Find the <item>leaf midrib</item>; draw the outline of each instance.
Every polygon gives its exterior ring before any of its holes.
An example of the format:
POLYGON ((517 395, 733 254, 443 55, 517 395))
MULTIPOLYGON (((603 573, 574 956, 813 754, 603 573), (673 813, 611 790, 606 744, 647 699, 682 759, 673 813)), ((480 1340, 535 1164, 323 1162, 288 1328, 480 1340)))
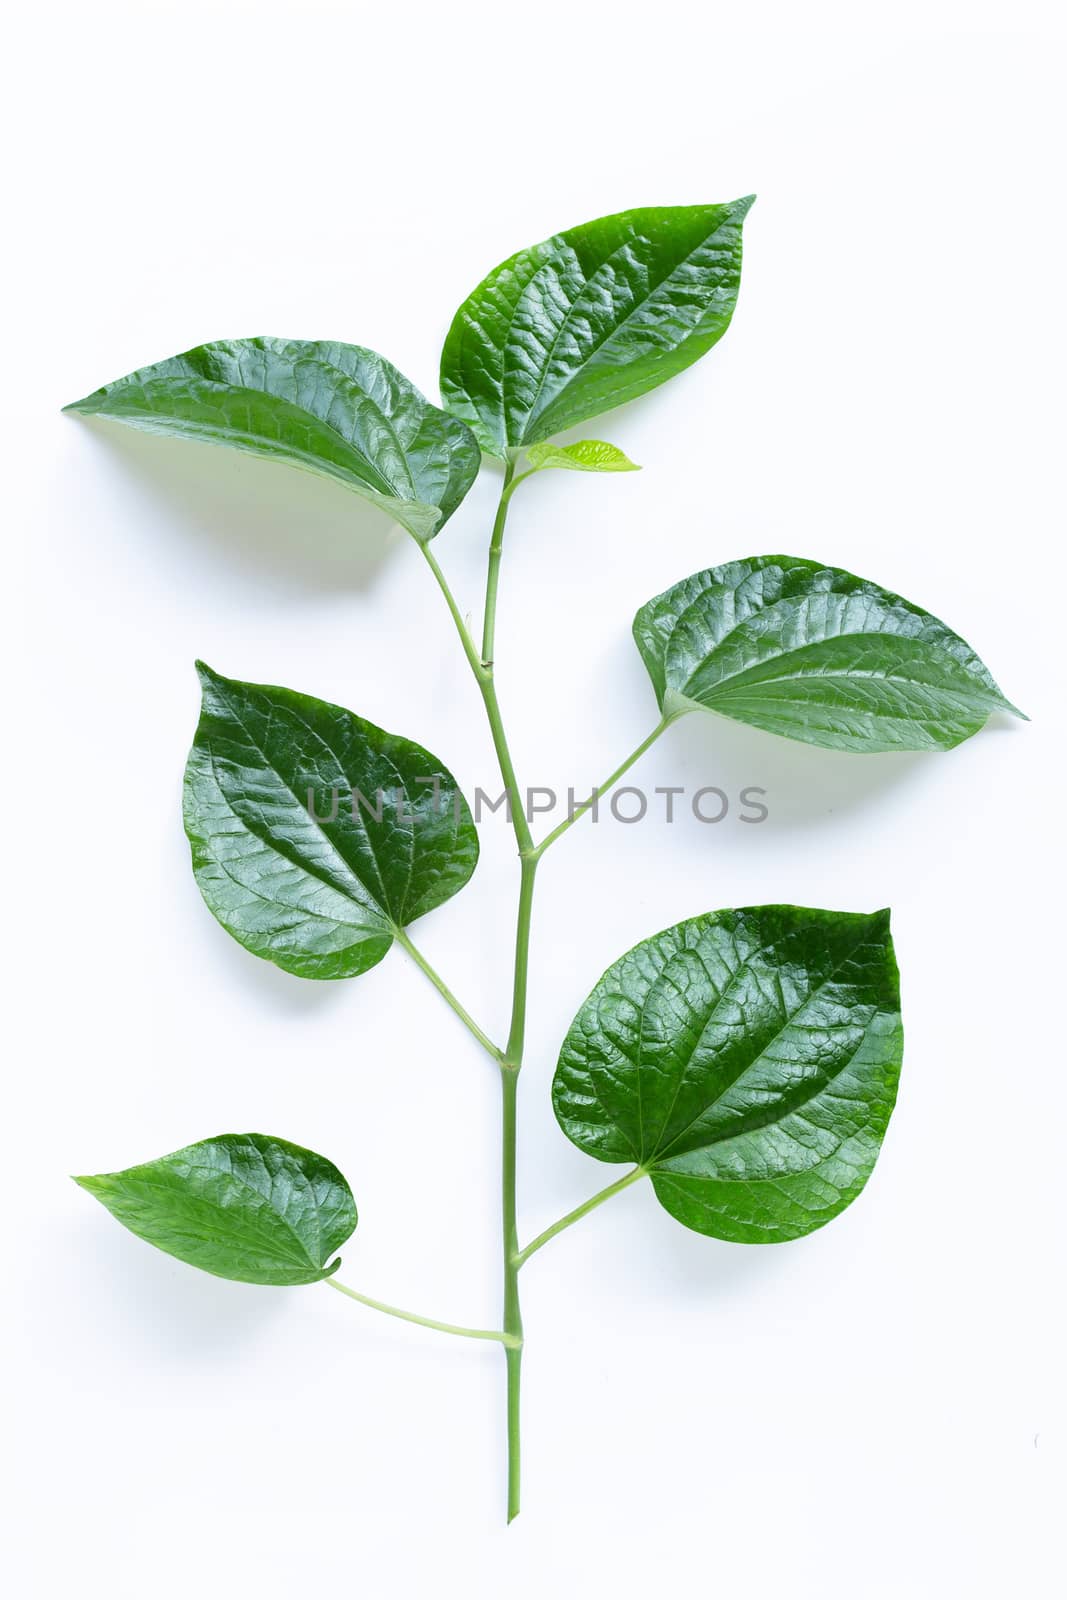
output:
MULTIPOLYGON (((416 486, 408 462, 407 450, 400 438, 391 418, 352 377, 334 362, 323 356, 317 351, 313 359, 339 378, 344 385, 360 394, 384 424, 397 449, 405 470, 409 494, 403 494, 382 469, 375 467, 360 448, 341 434, 333 425, 324 419, 316 418, 325 427, 339 438, 387 484, 395 498, 408 503, 413 499, 417 501, 416 486)), ((425 416, 427 403, 423 401, 422 409, 425 416)), ((412 397, 418 404, 417 397, 413 393, 412 397)))
MULTIPOLYGON (((733 693, 747 683, 754 688, 777 683, 807 679, 828 682, 861 678, 893 682, 893 676, 888 672, 867 668, 805 673, 780 672, 773 676, 753 677, 763 664, 776 661, 783 664, 803 653, 842 640, 883 640, 887 638, 913 643, 936 654, 940 646, 920 637, 880 630, 858 630, 823 636, 787 650, 773 652, 761 662, 753 663, 718 680, 708 691, 709 696, 733 693)), ((687 677, 681 689, 668 684, 677 693, 688 699, 687 691, 699 672, 725 644, 728 639, 746 625, 747 618, 715 644, 687 677)), ((956 696, 966 703, 969 697, 966 689, 938 684, 925 684, 921 679, 901 677, 900 681, 920 687, 930 688, 949 697, 956 696)), ((1001 701, 976 678, 975 697, 979 704, 999 705, 1001 701)), ((950 656, 953 663, 966 673, 967 668, 950 656)))
MULTIPOLYGON (((325 832, 322 824, 312 811, 302 805, 299 796, 256 739, 236 709, 227 703, 232 716, 244 732, 252 747, 261 758, 265 766, 313 824, 335 858, 341 862, 346 876, 374 900, 377 909, 388 925, 392 925, 392 919, 386 906, 380 902, 358 875, 355 869, 346 859, 338 847, 325 832)), ((302 860, 292 860, 271 836, 264 837, 239 812, 233 812, 249 831, 290 863, 336 892, 342 892, 319 872, 302 860)), ((379 877, 379 886, 384 893, 384 885, 374 848, 370 843, 369 832, 365 823, 360 823, 379 877)), ((335 751, 309 726, 309 731, 335 760, 346 782, 343 764, 335 751)), ((207 750, 212 766, 212 773, 222 795, 233 811, 233 806, 217 775, 214 753, 208 745, 207 750)), ((357 906, 361 903, 355 896, 348 896, 357 906)), ((296 712, 298 720, 308 726, 302 717, 296 712)))
MULTIPOLYGON (((291 1259, 295 1265, 309 1265, 318 1272, 324 1263, 315 1261, 293 1226, 275 1207, 268 1196, 234 1172, 233 1168, 199 1167, 192 1165, 189 1170, 194 1173, 206 1173, 230 1179, 241 1190, 256 1197, 269 1213, 294 1240, 300 1254, 291 1258, 275 1248, 275 1254, 283 1260, 291 1259)), ((143 1168, 137 1182, 147 1189, 158 1189, 162 1194, 173 1195, 175 1191, 154 1177, 145 1177, 143 1168)), ((249 1222, 247 1213, 243 1213, 245 1225, 253 1235, 262 1237, 269 1245, 272 1236, 254 1220, 249 1222)), ((315 1212, 316 1231, 320 1247, 322 1243, 321 1226, 318 1204, 312 1196, 312 1205, 315 1212)), ((179 1182, 189 1181, 173 1165, 165 1164, 167 1172, 179 1182)), ((193 1195, 207 1207, 213 1204, 210 1197, 198 1192, 193 1195)))
MULTIPOLYGON (((391 937, 389 928, 374 929, 372 925, 345 921, 337 917, 270 896, 238 879, 218 853, 212 852, 211 863, 218 867, 235 887, 244 893, 251 894, 268 906, 284 909, 301 918, 322 921, 334 927, 363 933, 365 937, 355 940, 346 950, 376 937, 391 937)), ((261 844, 267 842, 260 839, 230 807, 231 813, 247 832, 261 844)), ((309 872, 319 883, 337 893, 336 887, 319 876, 309 872)), ((365 909, 349 897, 341 895, 349 904, 360 910, 365 909)), ((273 944, 277 936, 269 933, 268 937, 273 944)), ((337 955, 344 953, 338 950, 337 955)))
MULTIPOLYGON (((672 265, 669 269, 631 308, 624 318, 613 326, 582 359, 581 364, 562 386, 553 393, 547 404, 538 411, 531 410, 523 426, 524 439, 530 429, 552 409, 591 365, 603 347, 624 330, 637 314, 645 308, 669 279, 689 263, 727 219, 725 218, 709 233, 705 234, 696 246, 672 265)), ((612 258, 630 245, 638 241, 651 245, 652 241, 644 234, 638 234, 604 259, 590 278, 583 278, 583 290, 612 258)), ((672 354, 693 335, 691 329, 682 340, 672 346, 672 354)), ((568 310, 565 325, 576 305, 577 299, 568 310)), ((553 353, 558 339, 558 335, 553 342, 553 353)), ((543 383, 537 392, 539 397, 543 383)))
MULTIPOLYGON (((845 964, 853 958, 869 932, 865 926, 856 942, 834 964, 826 975, 806 997, 802 1003, 761 1047, 757 1055, 746 1061, 736 1076, 681 1129, 677 1132, 666 1146, 659 1144, 649 1156, 638 1159, 654 1164, 668 1157, 670 1152, 707 1113, 714 1110, 739 1081, 765 1058, 768 1050, 795 1022, 797 1016, 813 1002, 837 976, 845 964)), ((699 1036, 687 1056, 678 1077, 671 1109, 676 1104, 681 1085, 696 1053, 712 1025, 718 1011, 740 978, 757 958, 775 950, 777 945, 772 941, 762 945, 733 972, 727 985, 722 989, 702 1025, 699 1036)), ((791 1110, 789 1114, 806 1104, 825 1088, 825 1083, 791 1110)), ((833 1081, 851 1062, 855 1054, 854 1050, 846 1062, 827 1081, 833 1081)), ((706 1148, 726 1141, 718 1138, 708 1138, 706 1148)), ((781 975, 776 965, 775 976, 781 993, 781 975)), ((664 1129, 669 1121, 669 1112, 663 1121, 664 1129)), ((639 1034, 639 1049, 644 1040, 639 1034)), ((869 1025, 864 1027, 864 1037, 869 1025)), ((877 1006, 874 1014, 879 1015, 877 1006)))
MULTIPOLYGON (((343 389, 354 393, 370 406, 388 430, 404 466, 411 498, 415 496, 415 485, 407 461, 407 452, 389 416, 354 377, 324 354, 322 343, 264 339, 259 342, 259 349, 280 367, 288 363, 296 382, 296 367, 303 361, 311 362, 334 375, 343 389)), ((273 394, 269 389, 253 387, 246 382, 232 386, 217 379, 203 378, 203 382, 212 386, 260 396, 310 418, 341 442, 342 446, 365 465, 372 478, 385 485, 386 495, 406 503, 412 502, 353 440, 348 438, 332 423, 294 401, 273 394)), ((238 370, 244 380, 243 364, 247 347, 235 342, 234 351, 238 370)), ((351 346, 374 360, 381 360, 361 347, 351 346)), ((362 480, 369 487, 380 493, 375 483, 362 480)), ((387 385, 389 380, 383 366, 382 376, 387 385)), ((413 392, 412 398, 418 403, 419 397, 413 392)), ((428 403, 422 401, 424 413, 428 403)))
MULTIPOLYGON (((278 441, 255 429, 240 429, 230 423, 223 427, 211 425, 211 431, 220 442, 240 447, 240 440, 253 439, 261 446, 263 455, 296 457, 311 469, 350 483, 354 477, 362 489, 388 500, 393 498, 404 504, 421 503, 398 494, 388 478, 377 471, 367 457, 333 426, 302 407, 261 390, 197 376, 193 378, 153 378, 141 386, 158 385, 162 388, 179 383, 194 384, 208 390, 226 395, 247 395, 260 402, 267 400, 287 408, 298 416, 311 419, 339 442, 344 451, 366 467, 372 476, 385 485, 384 491, 360 472, 345 467, 291 443, 278 441)), ((95 414, 122 420, 132 415, 156 422, 164 417, 169 422, 168 432, 184 433, 203 442, 213 442, 204 436, 209 425, 149 407, 145 400, 135 405, 125 403, 122 409, 95 408, 95 414)))

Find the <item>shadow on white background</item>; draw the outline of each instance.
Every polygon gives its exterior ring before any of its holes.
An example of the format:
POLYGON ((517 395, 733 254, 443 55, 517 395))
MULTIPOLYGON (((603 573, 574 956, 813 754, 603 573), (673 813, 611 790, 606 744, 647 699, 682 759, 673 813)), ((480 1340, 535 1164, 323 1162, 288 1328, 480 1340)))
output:
POLYGON ((71 414, 69 425, 91 430, 94 449, 113 458, 113 471, 134 486, 143 503, 145 537, 181 540, 189 549, 177 552, 182 564, 195 565, 209 584, 215 566, 249 583, 249 605, 258 590, 269 589, 303 599, 371 589, 404 533, 382 511, 322 475, 202 442, 165 438, 105 419, 71 414))

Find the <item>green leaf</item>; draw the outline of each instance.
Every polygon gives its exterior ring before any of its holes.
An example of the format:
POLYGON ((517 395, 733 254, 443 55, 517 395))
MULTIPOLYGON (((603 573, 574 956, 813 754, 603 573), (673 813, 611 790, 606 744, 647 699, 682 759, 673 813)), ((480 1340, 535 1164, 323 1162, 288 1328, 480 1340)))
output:
POLYGON ((718 1238, 754 1244, 797 1238, 823 1225, 856 1198, 873 1169, 895 1100, 902 1054, 898 976, 889 933, 889 912, 859 915, 787 906, 764 906, 712 913, 685 921, 636 946, 605 974, 579 1012, 564 1042, 552 1089, 559 1124, 575 1145, 603 1162, 635 1162, 649 1174, 660 1204, 687 1227, 718 1238))
POLYGON ((979 730, 993 711, 1006 710, 1018 716, 972 648, 935 617, 897 595, 839 569, 788 556, 760 556, 695 573, 643 606, 634 619, 633 632, 663 711, 672 716, 700 708, 812 745, 858 752, 950 749, 979 730))
POLYGON ((352 1234, 357 1224, 357 1210, 348 1183, 333 1164, 313 1152, 283 1140, 259 1134, 218 1135, 151 1162, 111 1174, 77 1177, 75 1181, 99 1200, 126 1228, 161 1250, 216 1276, 256 1284, 295 1285, 317 1282, 335 1272, 341 1259, 328 1259, 352 1234))
POLYGON ((227 445, 331 476, 386 512, 422 542, 429 539, 452 514, 472 484, 481 464, 477 443, 466 426, 429 403, 397 369, 369 349, 335 342, 259 338, 208 343, 117 380, 64 409, 109 417, 142 430, 227 445))
POLYGON ((536 470, 558 468, 588 472, 626 472, 640 470, 618 447, 604 441, 585 439, 563 447, 544 442, 531 446, 527 453, 529 464, 536 470))
POLYGON ((485 451, 496 456, 549 437, 645 393, 691 365, 724 335, 735 308, 740 278, 742 225, 753 195, 729 204, 638 209, 609 216, 568 230, 511 257, 487 276, 457 311, 442 354, 441 391, 447 408, 470 424, 485 451))
POLYGON ((184 815, 196 879, 209 908, 231 935, 250 951, 301 977, 332 980, 362 973, 381 960, 402 928, 452 897, 469 880, 478 858, 478 837, 468 808, 450 772, 420 745, 388 733, 339 706, 285 689, 229 680, 198 663, 203 695, 201 715, 185 775, 184 815))

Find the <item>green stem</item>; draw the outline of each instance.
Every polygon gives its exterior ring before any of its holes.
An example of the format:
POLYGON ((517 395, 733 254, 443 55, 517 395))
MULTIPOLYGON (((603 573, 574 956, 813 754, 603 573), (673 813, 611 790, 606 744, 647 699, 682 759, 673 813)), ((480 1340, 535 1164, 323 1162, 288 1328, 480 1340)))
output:
POLYGON ((521 1457, 520 1414, 521 1394, 522 1323, 518 1281, 516 1195, 517 1147, 517 1088, 524 1052, 531 922, 536 868, 532 837, 506 739, 494 682, 495 620, 504 529, 510 496, 516 485, 514 461, 508 461, 490 545, 482 647, 480 684, 509 802, 509 812, 521 858, 519 902, 517 916, 511 1021, 501 1069, 502 1105, 502 1231, 504 1294, 504 1328, 517 1342, 506 1349, 507 1386, 508 1520, 509 1524, 520 1511, 521 1457))
POLYGON ((502 1100, 502 1232, 504 1275, 504 1330, 511 1340, 506 1349, 507 1417, 507 1519, 509 1524, 519 1512, 521 1478, 520 1391, 523 1332, 518 1282, 516 1203, 517 1105, 518 1069, 504 1065, 501 1072, 502 1100))
POLYGON ((448 1323, 403 1310, 365 1295, 332 1278, 321 1280, 328 1286, 356 1302, 392 1317, 452 1335, 474 1339, 494 1341, 504 1344, 510 1353, 515 1342, 514 1335, 506 1331, 478 1329, 448 1323))
POLYGON ((491 667, 487 669, 479 666, 479 682, 501 774, 507 794, 507 814, 516 836, 520 854, 532 854, 534 846, 519 786, 505 733, 491 667))
POLYGON ((504 1281, 504 1329, 518 1341, 506 1350, 507 1376, 508 1521, 512 1521, 520 1510, 521 1451, 520 1426, 520 1384, 523 1329, 518 1284, 519 1261, 516 1204, 517 1140, 517 1098, 518 1080, 524 1052, 531 920, 537 861, 531 854, 521 856, 520 892, 517 919, 511 1025, 501 1067, 502 1093, 502 1233, 504 1281))
POLYGON ((569 816, 545 837, 533 853, 538 860, 551 845, 593 807, 599 799, 612 790, 620 779, 657 740, 676 718, 676 714, 664 715, 652 731, 603 783, 594 789, 589 799, 576 808, 569 816))
POLYGON ((429 962, 415 946, 404 929, 396 928, 394 932, 396 940, 407 952, 486 1052, 498 1063, 503 1059, 504 1052, 499 1049, 473 1019, 455 995, 429 962))
MULTIPOLYGON (((483 662, 441 567, 427 543, 418 545, 443 594, 456 627, 461 643, 483 699, 499 767, 507 795, 508 816, 516 833, 520 851, 533 851, 533 842, 505 732, 494 680, 492 661, 483 662)), ((491 596, 487 595, 486 629, 490 647, 495 630, 496 587, 499 569, 499 538, 502 534, 506 512, 509 477, 505 474, 505 485, 494 526, 494 539, 498 540, 498 559, 490 561, 491 596)))
POLYGON ((537 1251, 554 1237, 590 1213, 606 1201, 646 1175, 645 1169, 639 1166, 564 1216, 538 1236, 515 1256, 515 1268, 519 1268, 537 1251))
POLYGON ((508 461, 490 544, 482 649, 479 655, 440 566, 426 544, 419 545, 448 604, 466 656, 481 693, 507 797, 509 819, 514 831, 521 862, 511 1017, 507 1044, 501 1062, 502 1112, 502 1226, 505 1346, 507 1373, 508 1522, 514 1519, 520 1509, 520 1385, 522 1326, 518 1284, 516 1201, 517 1135, 517 1084, 524 1048, 531 918, 537 858, 503 723, 494 680, 494 647, 496 612, 504 529, 510 496, 517 483, 513 461, 508 461))
POLYGON ((504 1069, 517 1073, 521 1068, 524 1050, 531 924, 537 861, 533 853, 521 855, 520 891, 517 917, 511 1021, 502 1063, 504 1069))

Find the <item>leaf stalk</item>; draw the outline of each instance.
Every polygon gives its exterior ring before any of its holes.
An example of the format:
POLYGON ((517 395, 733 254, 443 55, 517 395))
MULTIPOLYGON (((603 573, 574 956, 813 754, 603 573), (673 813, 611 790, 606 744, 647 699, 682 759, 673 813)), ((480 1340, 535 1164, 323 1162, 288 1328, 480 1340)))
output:
POLYGON ((529 1245, 518 1251, 514 1259, 515 1270, 520 1269, 531 1256, 560 1233, 590 1213, 602 1204, 646 1175, 646 1168, 639 1166, 565 1215, 535 1238, 529 1245))
POLYGON ((396 939, 430 981, 464 1025, 485 1051, 498 1063, 502 1062, 504 1053, 476 1023, 449 987, 414 944, 404 929, 397 927, 394 931, 396 939))
POLYGON ((331 1277, 322 1280, 328 1287, 365 1306, 395 1318, 448 1334, 472 1339, 498 1342, 509 1348, 515 1344, 514 1334, 504 1331, 480 1329, 445 1322, 401 1309, 363 1294, 331 1277))
POLYGON ((570 815, 546 836, 531 852, 536 861, 549 849, 551 845, 588 812, 596 803, 613 789, 620 779, 648 750, 677 718, 680 713, 665 714, 651 732, 612 773, 609 777, 593 790, 589 799, 573 810, 570 815))
POLYGON ((509 458, 505 465, 503 483, 490 541, 481 656, 481 664, 484 670, 491 671, 494 657, 495 619, 504 531, 515 472, 515 461, 509 458))

